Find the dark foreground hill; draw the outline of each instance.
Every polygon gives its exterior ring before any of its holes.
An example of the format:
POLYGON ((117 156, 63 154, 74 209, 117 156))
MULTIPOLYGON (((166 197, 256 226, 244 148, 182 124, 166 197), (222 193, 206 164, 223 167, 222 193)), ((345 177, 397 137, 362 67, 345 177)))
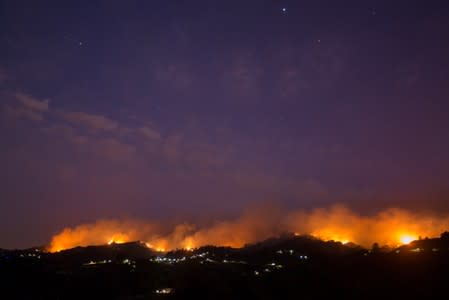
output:
POLYGON ((167 253, 154 252, 138 242, 76 248, 53 254, 46 253, 39 249, 32 249, 11 251, 5 250, 0 251, 0 291, 2 299, 330 299, 446 299, 449 295, 449 246, 447 234, 440 238, 420 240, 390 251, 378 248, 367 250, 352 244, 346 245, 336 242, 324 242, 311 237, 286 236, 268 240, 239 249, 209 246, 191 251, 180 250, 167 253))

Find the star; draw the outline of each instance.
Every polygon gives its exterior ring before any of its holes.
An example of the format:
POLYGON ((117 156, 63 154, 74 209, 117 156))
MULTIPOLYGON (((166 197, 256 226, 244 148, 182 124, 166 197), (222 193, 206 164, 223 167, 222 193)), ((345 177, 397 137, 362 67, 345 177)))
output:
POLYGON ((285 7, 283 7, 282 10, 283 13, 286 13, 287 12, 287 8, 285 7))

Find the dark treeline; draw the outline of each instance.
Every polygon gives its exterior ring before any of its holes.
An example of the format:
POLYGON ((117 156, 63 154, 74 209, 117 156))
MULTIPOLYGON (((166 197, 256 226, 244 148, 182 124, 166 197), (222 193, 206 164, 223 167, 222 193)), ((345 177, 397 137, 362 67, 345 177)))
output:
POLYGON ((220 299, 385 299, 429 299, 438 295, 449 295, 447 280, 449 276, 449 233, 443 233, 440 238, 417 240, 407 245, 392 249, 375 245, 369 251, 353 244, 344 245, 338 242, 326 242, 305 236, 298 237, 288 236, 269 240, 239 249, 208 246, 191 251, 179 250, 166 253, 153 252, 138 242, 103 246, 81 247, 52 254, 36 249, 0 251, 0 280, 4 299, 220 299))

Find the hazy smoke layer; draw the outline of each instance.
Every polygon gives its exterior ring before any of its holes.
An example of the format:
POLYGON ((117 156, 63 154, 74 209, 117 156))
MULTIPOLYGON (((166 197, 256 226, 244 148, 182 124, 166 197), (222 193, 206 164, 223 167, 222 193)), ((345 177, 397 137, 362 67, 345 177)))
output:
POLYGON ((53 252, 78 246, 96 245, 114 242, 119 243, 138 240, 145 242, 150 247, 160 251, 164 251, 179 248, 189 249, 206 245, 239 247, 288 232, 293 232, 297 234, 309 234, 327 240, 333 240, 345 243, 352 242, 368 247, 377 242, 382 245, 390 245, 394 246, 409 242, 420 237, 431 237, 438 236, 444 231, 449 229, 449 216, 438 216, 430 214, 413 213, 409 211, 394 208, 386 210, 374 215, 364 216, 358 214, 343 206, 333 206, 333 207, 308 211, 296 211, 282 214, 273 209, 259 209, 247 212, 237 219, 225 221, 218 221, 207 227, 199 228, 192 224, 185 223, 175 226, 166 233, 160 225, 144 221, 128 221, 101 220, 91 224, 86 224, 71 228, 67 228, 53 237, 49 249, 53 252))

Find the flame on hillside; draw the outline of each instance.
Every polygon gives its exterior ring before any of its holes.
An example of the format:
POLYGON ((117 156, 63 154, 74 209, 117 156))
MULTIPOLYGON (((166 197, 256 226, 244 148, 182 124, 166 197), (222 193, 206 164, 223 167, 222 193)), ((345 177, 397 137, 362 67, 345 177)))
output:
POLYGON ((206 227, 198 228, 192 224, 180 224, 167 231, 162 230, 162 226, 150 222, 140 221, 126 221, 104 220, 65 229, 53 237, 48 250, 54 252, 79 246, 119 243, 139 240, 144 242, 150 248, 162 252, 180 248, 189 250, 206 245, 227 246, 237 248, 278 235, 284 232, 295 232, 295 234, 309 234, 324 240, 332 240, 344 243, 353 242, 369 248, 375 241, 381 245, 396 246, 409 243, 421 237, 434 237, 449 229, 449 216, 436 216, 428 214, 419 214, 400 209, 389 209, 374 215, 364 216, 357 214, 343 206, 334 206, 329 208, 309 211, 296 211, 285 214, 277 214, 270 210, 258 210, 246 213, 238 219, 216 222, 206 227))

